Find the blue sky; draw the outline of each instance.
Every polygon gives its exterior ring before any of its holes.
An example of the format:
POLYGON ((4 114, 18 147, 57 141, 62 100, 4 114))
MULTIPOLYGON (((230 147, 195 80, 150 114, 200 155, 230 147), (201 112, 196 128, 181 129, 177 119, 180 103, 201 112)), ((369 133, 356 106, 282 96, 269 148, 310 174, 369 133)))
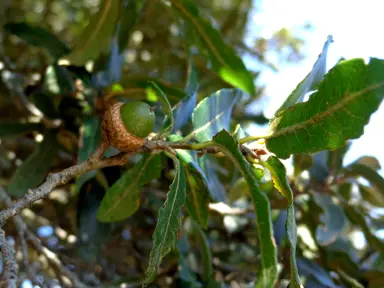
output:
MULTIPOLYGON (((384 2, 375 0, 356 1, 340 0, 324 0, 320 1, 310 0, 266 0, 260 1, 254 0, 257 8, 250 16, 249 35, 259 35, 268 38, 276 31, 282 28, 294 29, 292 31, 299 31, 298 35, 305 41, 304 53, 305 59, 297 63, 280 65, 278 74, 266 69, 261 76, 258 82, 266 85, 266 100, 263 105, 266 116, 271 116, 295 87, 306 75, 311 69, 319 54, 328 35, 332 35, 334 41, 331 45, 328 52, 327 69, 331 69, 342 56, 347 59, 356 58, 362 58, 368 61, 369 57, 376 57, 384 59, 384 40, 381 33, 381 27, 384 27, 384 18, 382 14, 384 2), (309 22, 314 27, 310 30, 300 32, 300 27, 309 22)), ((345 160, 348 163, 363 155, 373 155, 384 165, 384 153, 381 147, 383 143, 380 133, 384 124, 384 104, 379 109, 371 118, 370 122, 365 128, 364 134, 361 138, 354 140, 345 160)), ((247 63, 250 68, 255 64, 247 63)), ((273 54, 269 57, 273 62, 273 54)), ((254 132, 262 132, 258 128, 254 132)))

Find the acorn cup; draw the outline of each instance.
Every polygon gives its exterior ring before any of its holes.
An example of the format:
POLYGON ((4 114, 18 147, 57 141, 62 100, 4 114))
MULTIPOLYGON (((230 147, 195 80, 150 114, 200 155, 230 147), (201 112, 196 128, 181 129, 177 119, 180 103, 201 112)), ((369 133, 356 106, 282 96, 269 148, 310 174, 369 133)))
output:
POLYGON ((153 131, 155 123, 155 115, 153 109, 146 103, 139 101, 125 103, 119 102, 114 104, 105 112, 102 124, 102 138, 106 145, 114 147, 123 152, 129 152, 138 150, 143 146, 149 134, 153 131))

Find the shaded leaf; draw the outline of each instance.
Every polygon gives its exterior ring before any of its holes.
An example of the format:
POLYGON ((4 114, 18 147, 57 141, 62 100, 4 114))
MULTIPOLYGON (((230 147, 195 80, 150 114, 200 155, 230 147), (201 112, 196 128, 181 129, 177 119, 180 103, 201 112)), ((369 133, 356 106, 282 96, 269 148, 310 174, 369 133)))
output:
POLYGON ((209 208, 208 210, 209 200, 209 193, 207 183, 203 181, 203 179, 197 172, 193 172, 186 168, 187 186, 186 193, 186 205, 188 212, 192 219, 196 221, 198 224, 204 228, 206 228, 208 224, 209 208))
POLYGON ((301 283, 298 273, 298 270, 296 260, 296 256, 297 234, 297 230, 295 216, 294 204, 292 202, 288 208, 288 211, 286 225, 286 229, 288 241, 290 248, 290 261, 291 279, 290 286, 288 287, 297 288, 304 288, 304 287, 301 283))
POLYGON ((313 163, 313 159, 311 155, 307 154, 293 154, 294 175, 297 176, 302 172, 312 167, 313 163))
POLYGON ((162 103, 162 107, 165 115, 164 123, 162 128, 158 135, 160 135, 157 137, 164 136, 165 136, 172 132, 174 124, 174 120, 171 106, 167 97, 156 83, 152 82, 151 83, 151 84, 154 89, 156 94, 159 98, 160 102, 162 103))
MULTIPOLYGON (((297 261, 298 268, 301 275, 306 276, 310 276, 314 277, 317 281, 323 285, 325 285, 321 287, 334 288, 338 287, 333 281, 326 271, 320 266, 317 264, 307 259, 302 258, 298 258, 297 261)), ((307 287, 314 287, 312 286, 308 286, 309 284, 307 283, 307 287)))
POLYGON ((270 156, 267 161, 262 164, 271 172, 271 174, 273 183, 275 188, 281 193, 283 197, 287 199, 289 203, 292 203, 293 199, 293 193, 288 182, 288 180, 286 174, 286 169, 284 165, 278 158, 274 156, 270 156))
POLYGON ((241 93, 238 89, 222 89, 206 98, 201 101, 197 106, 192 115, 192 122, 195 130, 192 132, 194 136, 199 142, 210 141, 217 133, 223 129, 229 131, 229 127, 232 109, 235 103, 239 100, 241 93))
POLYGON ((340 206, 335 204, 330 196, 326 194, 314 192, 313 194, 313 198, 318 206, 322 208, 323 212, 320 217, 320 221, 321 221, 323 225, 318 226, 316 230, 316 239, 319 244, 324 246, 329 245, 335 241, 339 235, 345 231, 348 226, 348 222, 343 210, 340 206))
POLYGON ((194 63, 191 57, 189 63, 188 80, 186 90, 187 96, 180 101, 173 109, 173 115, 175 123, 173 128, 173 132, 174 132, 180 129, 191 119, 192 113, 195 108, 198 89, 198 74, 194 63))
POLYGON ((206 176, 208 183, 210 194, 213 200, 219 202, 226 202, 226 190, 219 177, 218 174, 217 170, 214 165, 216 160, 214 157, 209 157, 209 155, 204 155, 198 159, 199 166, 200 166, 203 172, 206 176))
POLYGON ((115 184, 108 189, 97 213, 97 219, 102 222, 112 222, 124 220, 133 214, 139 208, 140 202, 140 192, 142 187, 147 183, 152 180, 160 177, 161 167, 161 156, 158 154, 150 154, 148 155, 144 155, 142 159, 131 169, 125 172, 115 184))
POLYGON ((374 233, 372 232, 370 227, 367 222, 363 214, 354 207, 350 205, 344 205, 343 207, 346 214, 352 223, 360 227, 366 239, 370 246, 378 251, 383 255, 384 255, 384 242, 376 237, 374 233))
POLYGON ((193 228, 192 231, 192 235, 196 245, 199 250, 201 258, 202 269, 201 269, 203 273, 202 278, 205 282, 212 278, 213 274, 212 259, 212 255, 210 247, 208 241, 207 237, 204 232, 200 227, 200 226, 195 223, 192 220, 192 224, 193 228))
POLYGON ((378 207, 384 207, 384 192, 382 192, 374 187, 371 187, 359 184, 358 186, 359 188, 360 193, 363 199, 372 205, 378 207))
POLYGON ((288 213, 287 210, 283 209, 284 210, 280 210, 279 214, 275 220, 273 225, 274 235, 276 241, 276 245, 279 247, 282 243, 286 236, 285 225, 286 225, 287 217, 288 213))
POLYGON ((256 287, 274 287, 277 277, 277 255, 273 232, 271 215, 270 204, 265 194, 258 188, 256 178, 251 166, 245 159, 239 148, 237 142, 227 131, 223 130, 215 136, 213 140, 225 155, 231 159, 241 172, 248 183, 251 195, 252 196, 256 213, 256 221, 260 243, 261 263, 260 275, 256 287))
MULTIPOLYGON (((105 194, 105 189, 95 177, 84 183, 84 184, 79 190, 77 210, 77 239, 76 244, 79 255, 81 257, 88 262, 93 261, 99 254, 102 247, 101 245, 108 240, 115 225, 114 223, 100 223, 96 218, 97 211, 102 200, 105 194)), ((107 167, 110 169, 118 176, 119 174, 115 171, 120 167, 107 167)))
POLYGON ((372 113, 376 111, 384 95, 384 61, 372 57, 367 66, 362 59, 355 59, 341 62, 328 72, 320 84, 318 89, 307 102, 296 104, 284 110, 272 120, 270 127, 272 133, 266 137, 266 147, 278 157, 286 159, 290 154, 301 153, 313 153, 323 150, 332 150, 342 146, 346 140, 358 138, 362 135, 364 127, 368 122, 372 113))
POLYGON ((158 221, 153 236, 153 246, 150 255, 148 267, 146 272, 145 283, 148 284, 153 281, 156 276, 157 271, 161 263, 163 257, 169 253, 172 249, 176 248, 178 237, 177 235, 180 229, 181 219, 180 215, 182 206, 185 204, 186 196, 186 180, 183 165, 180 165, 178 160, 174 155, 174 161, 176 173, 174 180, 171 185, 168 195, 163 207, 161 207, 158 213, 158 221))
POLYGON ((188 95, 181 89, 161 80, 157 78, 147 76, 133 75, 124 75, 120 81, 121 89, 121 93, 116 93, 117 95, 122 96, 126 96, 130 98, 134 97, 136 95, 141 92, 144 96, 147 92, 147 89, 153 88, 151 82, 153 82, 165 93, 172 104, 176 104, 185 97, 188 95))
POLYGON ((10 195, 17 196, 21 196, 27 193, 29 189, 34 189, 43 182, 47 175, 49 171, 54 158, 56 154, 58 149, 58 145, 56 139, 56 132, 48 132, 45 136, 43 141, 39 144, 34 152, 24 161, 22 165, 17 168, 12 177, 8 186, 8 190, 10 195))
POLYGON ((55 60, 70 52, 70 50, 68 46, 53 34, 43 28, 29 24, 25 22, 14 22, 12 23, 8 23, 4 26, 5 30, 19 37, 28 43, 28 44, 40 47, 48 51, 55 60))
POLYGON ((384 199, 384 178, 380 175, 373 169, 363 164, 354 163, 343 169, 344 177, 363 177, 371 183, 372 187, 368 187, 360 186, 363 198, 372 204, 378 206, 382 206, 384 199), (373 202, 370 201, 373 200, 373 202))
POLYGON ((44 91, 53 94, 60 94, 71 93, 75 92, 74 80, 72 76, 66 67, 55 64, 47 67, 45 72, 44 79, 43 83, 44 91))
MULTIPOLYGON (((97 116, 86 116, 83 121, 81 131, 82 129, 80 144, 79 142, 78 158, 77 163, 81 163, 87 160, 96 150, 100 142, 101 138, 101 119, 97 116)), ((96 176, 96 172, 97 171, 93 170, 79 176, 76 182, 79 190, 80 190, 83 184, 88 180, 96 176)))
POLYGON ((81 66, 85 65, 87 61, 96 59, 103 52, 109 47, 111 38, 116 28, 116 23, 119 15, 120 1, 109 0, 101 1, 101 3, 98 12, 91 16, 89 23, 83 31, 78 36, 74 42, 75 43, 71 53, 66 58, 72 65, 81 66))
POLYGON ((127 1, 123 1, 124 7, 122 7, 123 11, 121 12, 119 25, 118 38, 118 46, 119 54, 123 52, 127 45, 133 29, 136 25, 139 20, 141 12, 147 0, 129 0, 127 1))
POLYGON ((94 71, 98 71, 97 73, 95 72, 94 76, 96 80, 96 86, 99 88, 104 88, 120 80, 122 72, 124 61, 124 54, 119 54, 119 49, 116 36, 114 36, 112 40, 107 54, 102 54, 97 60, 94 66, 94 71))
POLYGON ((295 89, 288 97, 277 111, 276 114, 285 109, 299 102, 303 102, 304 97, 307 93, 316 89, 318 85, 323 79, 324 75, 326 72, 326 66, 327 54, 329 46, 333 41, 332 36, 328 36, 327 40, 324 45, 322 51, 314 65, 311 71, 298 85, 295 89))
POLYGON ((189 0, 171 0, 172 6, 187 23, 188 24, 187 28, 192 30, 187 33, 195 36, 193 40, 202 54, 207 56, 210 61, 212 66, 212 70, 216 72, 224 81, 247 92, 252 95, 255 94, 255 89, 252 75, 246 68, 240 57, 236 55, 235 50, 225 43, 217 30, 212 27, 211 23, 200 15, 200 11, 193 1, 189 0))
POLYGON ((1 124, 0 122, 0 138, 5 137, 14 136, 30 132, 37 130, 41 130, 43 128, 41 124, 37 123, 30 123, 10 122, 5 122, 3 120, 1 124))
POLYGON ((381 168, 381 166, 377 158, 370 156, 363 156, 361 157, 354 162, 358 164, 364 165, 374 170, 380 170, 381 168))

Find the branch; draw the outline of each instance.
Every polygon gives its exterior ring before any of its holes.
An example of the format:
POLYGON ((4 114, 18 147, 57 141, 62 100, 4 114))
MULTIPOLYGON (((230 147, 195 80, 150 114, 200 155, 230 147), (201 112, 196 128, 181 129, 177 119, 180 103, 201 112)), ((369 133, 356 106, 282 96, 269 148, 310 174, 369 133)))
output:
POLYGON ((17 264, 15 259, 15 255, 13 247, 10 244, 5 237, 5 233, 3 229, 0 229, 0 250, 3 256, 3 261, 4 265, 3 272, 1 279, 1 283, 7 286, 1 286, 3 287, 17 288, 17 273, 18 269, 17 264))
MULTIPOLYGON (((60 282, 63 282, 62 279, 63 276, 67 277, 72 283, 73 287, 86 288, 87 286, 80 281, 77 276, 65 267, 55 253, 51 251, 43 245, 38 237, 32 232, 28 229, 27 225, 24 221, 20 215, 15 215, 13 218, 14 223, 18 232, 21 242, 22 249, 25 267, 28 273, 29 277, 33 276, 28 265, 28 261, 25 261, 25 257, 27 257, 28 251, 27 253, 26 239, 30 242, 37 252, 45 256, 47 260, 52 267, 56 273, 56 276, 60 282)), ((12 207, 12 202, 11 198, 7 195, 5 190, 0 186, 0 201, 4 203, 8 207, 12 207)), ((46 287, 44 284, 39 282, 39 287, 46 287)), ((35 277, 30 278, 36 281, 35 277)))
MULTIPOLYGON (((57 173, 49 174, 45 182, 35 189, 29 189, 27 194, 10 207, 0 213, 0 227, 2 227, 9 218, 19 214, 24 209, 28 207, 37 201, 48 196, 54 188, 60 185, 64 185, 74 178, 95 169, 99 169, 111 166, 124 165, 132 155, 144 152, 150 153, 158 150, 167 151, 174 149, 181 149, 194 150, 211 153, 218 153, 217 147, 214 147, 214 143, 210 141, 202 143, 182 143, 178 142, 172 143, 157 140, 155 141, 147 141, 139 150, 125 153, 121 153, 115 156, 108 158, 100 159, 106 148, 105 143, 101 143, 95 154, 86 161, 77 165, 72 166, 57 173)), ((244 154, 249 154, 251 149, 246 148, 244 145, 239 146, 244 154)), ((257 157, 257 155, 253 155, 253 157, 257 157)))

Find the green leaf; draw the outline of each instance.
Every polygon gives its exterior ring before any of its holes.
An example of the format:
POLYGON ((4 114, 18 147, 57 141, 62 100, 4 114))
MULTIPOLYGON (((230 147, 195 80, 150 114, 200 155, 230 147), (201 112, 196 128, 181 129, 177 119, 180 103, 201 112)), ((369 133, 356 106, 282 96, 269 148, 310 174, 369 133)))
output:
POLYGON ((123 89, 122 89, 121 93, 115 93, 118 95, 125 96, 130 98, 134 97, 141 92, 144 96, 147 93, 146 90, 152 88, 152 82, 156 83, 156 84, 167 96, 167 97, 173 105, 177 103, 185 97, 187 97, 187 95, 183 90, 157 78, 153 77, 138 75, 124 75, 119 83, 120 83, 123 89))
POLYGON ((297 176, 302 172, 311 168, 313 164, 313 160, 312 155, 306 154, 295 154, 293 155, 294 171, 294 175, 297 176))
POLYGON ((52 131, 46 134, 43 141, 39 144, 34 152, 25 160, 21 166, 19 166, 13 175, 8 186, 9 194, 15 196, 21 196, 27 193, 29 189, 34 189, 43 182, 47 175, 49 171, 54 158, 56 154, 58 149, 58 145, 56 139, 56 133, 52 131))
POLYGON ((298 273, 296 262, 296 254, 297 232, 293 199, 293 193, 290 186, 288 182, 287 176, 286 169, 284 165, 278 158, 274 156, 270 156, 267 161, 262 164, 270 171, 273 183, 276 189, 287 199, 290 204, 288 208, 287 214, 286 227, 286 232, 288 237, 288 241, 290 248, 290 258, 291 278, 290 287, 295 288, 302 287, 298 273))
POLYGON ((4 26, 5 30, 19 37, 31 45, 36 46, 43 48, 48 51, 55 60, 70 52, 70 50, 68 46, 58 38, 43 28, 31 25, 25 22, 11 22, 13 23, 8 23, 4 26))
POLYGON ((296 256, 297 234, 297 230, 295 216, 294 204, 292 202, 288 208, 288 211, 286 225, 286 229, 288 241, 290 248, 290 263, 291 277, 291 281, 289 287, 292 288, 303 288, 299 277, 297 265, 296 260, 296 256))
POLYGON ((93 60, 100 56, 101 53, 108 49, 112 37, 115 31, 120 9, 120 1, 110 0, 101 1, 101 3, 98 12, 91 16, 89 23, 86 27, 73 43, 75 43, 72 51, 66 58, 72 64, 76 66, 81 66, 85 65, 87 61, 93 60))
POLYGON ((222 89, 206 98, 201 101, 194 110, 192 117, 192 122, 195 130, 191 134, 200 142, 210 141, 217 133, 223 129, 229 131, 229 127, 233 105, 240 99, 241 91, 234 89, 222 89))
POLYGON ((293 202, 293 193, 288 182, 288 180, 286 174, 286 169, 284 165, 278 158, 274 156, 270 156, 267 161, 262 164, 271 172, 271 174, 273 183, 275 188, 287 199, 290 204, 293 202))
MULTIPOLYGON (((78 158, 77 163, 81 163, 87 160, 96 150, 100 142, 101 138, 101 119, 97 116, 86 116, 83 121, 81 130, 82 130, 78 153, 78 158)), ((88 180, 96 176, 96 171, 92 170, 85 174, 83 174, 77 179, 76 183, 80 191, 83 184, 88 180)))
POLYGON ((140 196, 141 188, 147 183, 152 180, 160 177, 161 167, 161 156, 158 154, 146 154, 134 167, 123 174, 118 181, 113 184, 107 191, 105 197, 104 197, 97 214, 97 219, 102 222, 112 222, 124 220, 133 214, 139 208, 140 202, 140 196))
POLYGON ((127 1, 123 1, 124 7, 122 7, 123 11, 121 12, 120 19, 118 37, 118 41, 119 53, 123 52, 127 45, 133 29, 136 25, 139 20, 141 12, 147 0, 129 0, 127 1))
POLYGON ((203 273, 202 278, 204 281, 208 281, 212 278, 213 274, 212 259, 212 255, 207 237, 204 232, 200 227, 200 226, 195 223, 192 220, 193 231, 192 229, 193 237, 200 252, 202 265, 202 269, 203 273))
POLYGON ((189 63, 188 80, 186 90, 187 96, 180 101, 173 109, 173 114, 175 125, 174 123, 173 132, 174 132, 182 128, 190 119, 193 111, 196 105, 197 94, 198 90, 198 74, 194 63, 191 57, 189 63))
POLYGON ((3 122, 3 120, 1 124, 0 122, 0 138, 19 135, 20 134, 22 134, 37 130, 41 130, 42 129, 42 125, 38 123, 30 123, 10 122, 3 122))
POLYGON ((364 127, 368 122, 371 114, 377 110, 384 96, 384 61, 372 57, 367 66, 362 59, 354 59, 342 62, 338 64, 326 74, 318 89, 307 102, 296 104, 284 110, 272 120, 270 127, 272 133, 266 137, 266 147, 278 157, 286 159, 290 154, 301 153, 313 153, 323 150, 332 150, 344 145, 346 140, 358 138, 362 135, 364 127))
POLYGON ((384 202, 384 178, 378 174, 375 170, 365 165, 358 163, 360 162, 355 162, 341 171, 344 173, 344 177, 362 177, 369 181, 372 187, 362 188, 364 186, 360 186, 360 191, 362 194, 363 198, 372 204, 376 206, 380 206, 384 205, 383 200, 384 202))
POLYGON ((285 109, 295 104, 304 100, 304 96, 309 92, 315 90, 320 82, 323 80, 324 75, 326 72, 326 66, 327 54, 329 46, 333 41, 332 36, 328 36, 328 38, 323 47, 322 51, 314 65, 310 73, 302 80, 277 111, 276 114, 285 109))
POLYGON ((346 214, 352 223, 360 227, 365 237, 371 248, 375 249, 379 252, 384 256, 384 242, 380 239, 375 236, 367 222, 364 216, 357 208, 350 205, 343 205, 344 210, 346 214))
POLYGON ((256 94, 252 75, 246 68, 241 59, 232 48, 225 43, 217 30, 212 27, 211 23, 200 15, 200 11, 193 1, 189 0, 171 0, 172 7, 187 23, 190 30, 188 34, 194 35, 193 40, 199 49, 201 54, 207 56, 212 66, 212 70, 216 72, 224 81, 247 92, 252 95, 256 94))
POLYGON ((176 156, 172 156, 175 164, 176 174, 173 183, 171 184, 169 193, 163 207, 159 209, 157 225, 153 235, 153 246, 150 255, 149 264, 146 273, 145 283, 148 284, 153 281, 156 276, 157 271, 161 263, 163 257, 169 253, 172 249, 176 248, 178 237, 177 235, 180 229, 181 219, 180 215, 182 206, 185 204, 186 196, 186 180, 183 165, 180 164, 176 156))
POLYGON ((348 227, 348 222, 343 210, 339 205, 335 204, 330 196, 326 194, 314 192, 313 198, 317 205, 322 208, 323 212, 320 217, 320 219, 323 225, 317 227, 316 232, 316 240, 320 245, 325 246, 332 244, 336 240, 339 235, 345 231, 348 227))
POLYGON ((73 77, 66 67, 55 64, 47 67, 45 72, 44 79, 43 83, 44 91, 53 94, 59 94, 72 93, 76 91, 73 79, 73 77))
POLYGON ((243 129, 240 124, 237 124, 233 133, 233 137, 234 136, 236 140, 239 140, 248 136, 249 136, 243 129))
POLYGON ((374 170, 380 170, 381 168, 381 166, 377 158, 370 156, 363 156, 361 157, 354 162, 366 166, 374 170))
POLYGON ((206 228, 208 224, 209 208, 208 210, 209 200, 209 191, 207 185, 202 176, 200 176, 198 172, 192 172, 193 170, 190 171, 189 168, 186 168, 187 187, 186 191, 187 195, 186 201, 186 205, 188 212, 192 219, 196 221, 198 224, 204 228, 206 228))
POLYGON ((159 99, 162 104, 163 109, 165 116, 164 123, 162 128, 158 135, 160 136, 158 137, 166 136, 172 132, 174 123, 174 120, 171 106, 167 97, 156 83, 152 82, 151 83, 151 84, 154 89, 156 94, 159 98, 159 99))
POLYGON ((258 188, 256 178, 251 166, 245 159, 239 148, 237 142, 227 131, 223 130, 215 136, 213 140, 225 155, 231 159, 241 172, 248 183, 251 195, 252 196, 256 213, 256 222, 260 244, 261 258, 261 265, 260 276, 256 287, 274 287, 277 277, 277 252, 273 232, 271 215, 270 204, 265 194, 258 188))

